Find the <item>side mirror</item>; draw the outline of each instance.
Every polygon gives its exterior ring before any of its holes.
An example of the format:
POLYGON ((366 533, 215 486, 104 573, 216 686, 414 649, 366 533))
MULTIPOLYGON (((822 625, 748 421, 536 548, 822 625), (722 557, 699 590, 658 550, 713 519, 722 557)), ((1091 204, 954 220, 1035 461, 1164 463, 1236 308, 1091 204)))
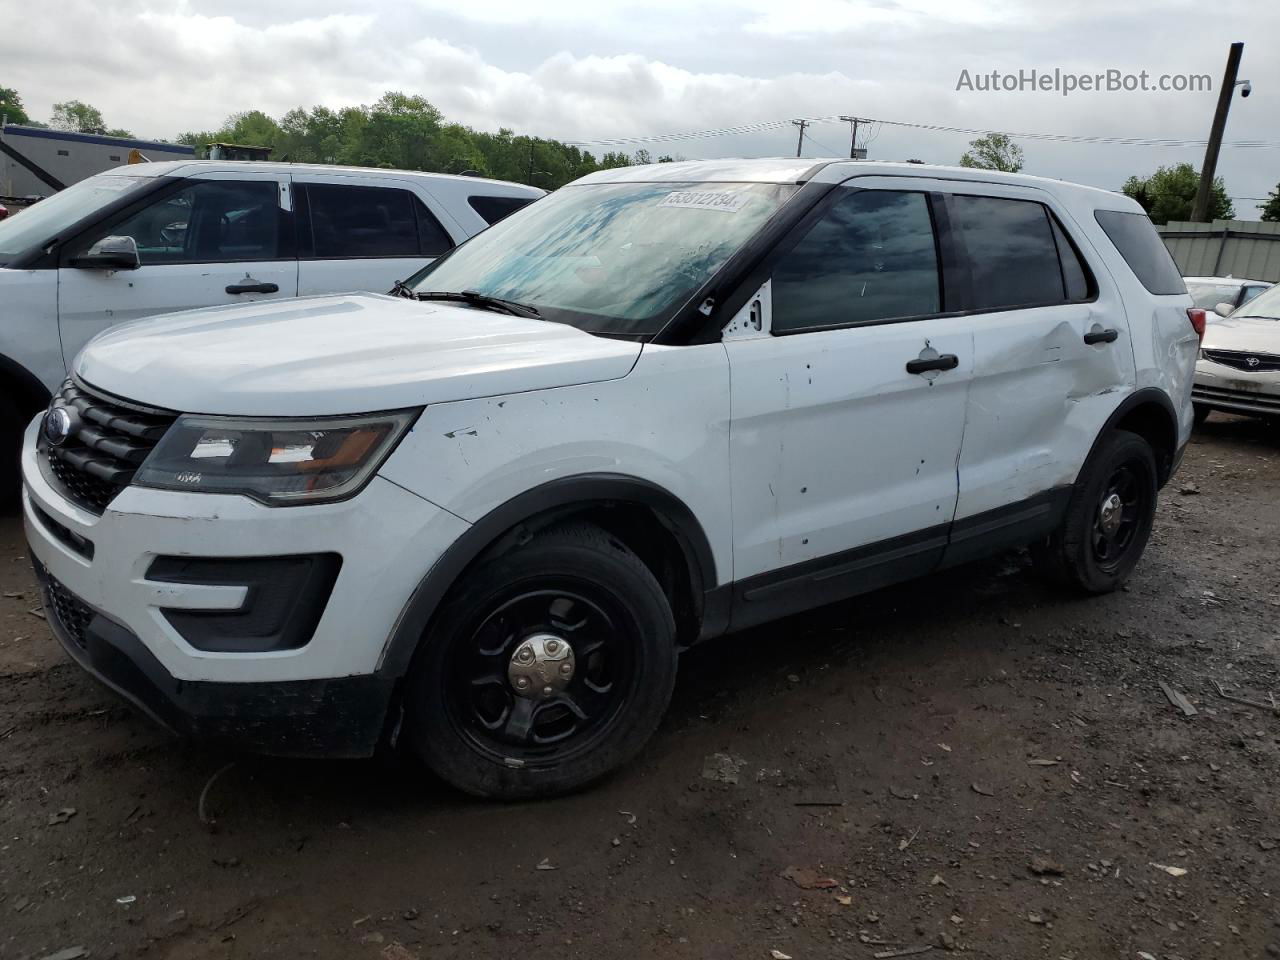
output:
POLYGON ((72 259, 72 266, 79 268, 93 268, 117 270, 134 270, 139 268, 141 264, 136 242, 131 236, 109 236, 101 239, 92 245, 86 254, 72 259))
POLYGON ((1232 313, 1235 308, 1233 304, 1226 302, 1220 302, 1214 306, 1214 313, 1221 317, 1226 317, 1232 313))

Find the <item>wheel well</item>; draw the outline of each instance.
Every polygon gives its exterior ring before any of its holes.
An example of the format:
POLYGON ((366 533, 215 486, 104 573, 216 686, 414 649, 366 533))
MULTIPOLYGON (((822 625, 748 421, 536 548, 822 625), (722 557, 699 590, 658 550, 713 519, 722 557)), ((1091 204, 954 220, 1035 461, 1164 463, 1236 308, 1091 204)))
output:
POLYGON ((1177 430, 1176 423, 1170 412, 1161 404, 1156 402, 1143 402, 1127 411, 1113 424, 1114 428, 1137 434, 1147 441, 1155 453, 1159 483, 1162 487, 1171 476, 1177 445, 1177 430))
POLYGON ((541 532, 570 520, 591 523, 601 528, 636 555, 654 576, 668 598, 677 626, 677 635, 682 646, 690 644, 697 638, 702 618, 703 584, 690 550, 675 526, 661 511, 645 504, 621 500, 600 500, 553 508, 522 521, 498 537, 477 557, 475 562, 523 546, 541 532))
POLYGON ((25 426, 25 421, 46 406, 50 400, 50 394, 37 379, 21 366, 8 358, 0 355, 0 395, 9 398, 21 422, 18 426, 25 426))

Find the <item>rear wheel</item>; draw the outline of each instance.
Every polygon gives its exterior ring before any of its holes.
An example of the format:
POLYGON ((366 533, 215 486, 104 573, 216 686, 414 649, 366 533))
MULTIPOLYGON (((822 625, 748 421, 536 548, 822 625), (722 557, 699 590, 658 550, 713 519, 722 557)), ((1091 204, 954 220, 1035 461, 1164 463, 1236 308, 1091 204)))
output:
POLYGON ((667 598, 647 567, 623 545, 595 526, 575 525, 549 530, 518 549, 483 562, 455 589, 421 647, 407 686, 406 720, 411 750, 428 766, 450 784, 477 796, 512 799, 559 794, 584 786, 627 762, 653 734, 668 704, 676 675, 675 625, 667 598))
POLYGON ((1144 438, 1126 431, 1115 431, 1103 439, 1078 479, 1061 526, 1035 554, 1037 564, 1055 580, 1089 593, 1104 593, 1117 589, 1129 576, 1142 555, 1151 532, 1157 497, 1157 475, 1154 453, 1144 438))

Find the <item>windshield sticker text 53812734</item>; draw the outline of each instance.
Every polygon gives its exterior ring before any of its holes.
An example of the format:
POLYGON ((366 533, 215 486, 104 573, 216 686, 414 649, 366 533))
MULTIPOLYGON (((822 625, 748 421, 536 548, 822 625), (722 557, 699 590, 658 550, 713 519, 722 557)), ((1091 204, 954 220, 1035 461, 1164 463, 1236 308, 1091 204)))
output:
POLYGON ((733 213, 738 212, 750 199, 749 195, 736 193, 705 191, 677 191, 667 195, 658 206, 692 209, 702 209, 733 213))

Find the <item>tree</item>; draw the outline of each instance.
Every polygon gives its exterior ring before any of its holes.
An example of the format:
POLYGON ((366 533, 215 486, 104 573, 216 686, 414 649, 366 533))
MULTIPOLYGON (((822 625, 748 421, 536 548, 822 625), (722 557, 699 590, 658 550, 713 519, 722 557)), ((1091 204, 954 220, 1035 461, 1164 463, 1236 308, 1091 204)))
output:
POLYGON ((79 100, 72 100, 54 104, 50 125, 53 129, 90 134, 103 134, 106 130, 104 118, 98 109, 79 100))
POLYGON ((0 87, 0 114, 8 123, 26 125, 30 123, 30 119, 25 110, 20 96, 17 91, 11 88, 0 87))
MULTIPOLYGON (((1139 203, 1156 224, 1190 220, 1193 206, 1199 183, 1199 172, 1189 163, 1184 162, 1169 167, 1161 166, 1156 172, 1145 178, 1131 176, 1122 186, 1122 192, 1139 203)), ((1208 214, 1211 219, 1230 219, 1234 217, 1234 209, 1221 177, 1216 177, 1213 184, 1208 214)))
POLYGON ((1022 169, 1024 158, 1023 150, 1006 135, 999 133, 992 133, 971 141, 969 150, 962 155, 958 164, 963 167, 985 169, 1016 173, 1022 169))
POLYGON ((1280 184, 1278 184, 1275 190, 1272 191, 1262 209, 1261 220, 1271 222, 1280 222, 1280 184))

